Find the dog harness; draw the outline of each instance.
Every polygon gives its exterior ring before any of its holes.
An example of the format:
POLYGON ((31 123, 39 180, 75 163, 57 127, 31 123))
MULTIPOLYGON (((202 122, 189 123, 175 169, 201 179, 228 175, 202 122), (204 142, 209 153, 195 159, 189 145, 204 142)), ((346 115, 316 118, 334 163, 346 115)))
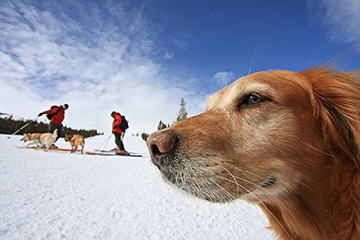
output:
POLYGON ((43 134, 40 133, 39 133, 35 134, 35 135, 30 137, 30 140, 33 140, 40 139, 40 136, 43 134))

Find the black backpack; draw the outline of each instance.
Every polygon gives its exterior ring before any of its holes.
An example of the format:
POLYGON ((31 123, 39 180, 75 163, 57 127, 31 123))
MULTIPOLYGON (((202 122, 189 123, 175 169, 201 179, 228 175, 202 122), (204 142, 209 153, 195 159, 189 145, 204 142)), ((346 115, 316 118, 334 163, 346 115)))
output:
POLYGON ((54 105, 50 107, 52 108, 50 109, 58 108, 56 112, 52 114, 46 114, 46 116, 50 121, 53 117, 53 116, 57 114, 60 110, 60 108, 58 106, 54 105))
POLYGON ((120 115, 122 119, 122 120, 119 126, 120 130, 124 131, 123 132, 127 129, 129 128, 128 122, 125 117, 126 116, 120 115))

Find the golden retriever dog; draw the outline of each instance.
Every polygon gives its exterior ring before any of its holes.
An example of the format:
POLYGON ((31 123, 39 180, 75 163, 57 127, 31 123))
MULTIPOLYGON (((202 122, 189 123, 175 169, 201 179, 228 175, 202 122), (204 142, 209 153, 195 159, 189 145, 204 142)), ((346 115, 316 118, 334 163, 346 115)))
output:
POLYGON ((45 147, 44 151, 48 151, 52 144, 56 141, 58 135, 58 131, 56 128, 53 133, 45 133, 41 134, 40 139, 39 137, 40 145, 38 148, 42 147, 41 146, 41 145, 45 145, 45 147))
POLYGON ((151 134, 147 142, 152 161, 159 169, 164 177, 177 187, 200 198, 213 202, 226 202, 242 199, 258 204, 268 217, 270 225, 279 239, 319 239, 323 240, 336 239, 360 239, 360 171, 359 167, 360 131, 360 78, 358 72, 342 72, 326 67, 318 67, 301 72, 283 71, 284 70, 260 72, 243 77, 208 98, 206 111, 200 115, 184 120, 165 130, 151 134))
POLYGON ((28 141, 32 141, 25 146, 28 147, 31 145, 35 145, 39 146, 40 144, 40 136, 43 134, 41 133, 24 133, 22 138, 19 140, 21 141, 25 142, 24 143, 28 141))
POLYGON ((83 154, 84 147, 85 143, 84 136, 83 136, 79 134, 70 134, 65 137, 65 141, 69 141, 71 146, 71 153, 76 152, 77 152, 80 144, 82 148, 81 150, 81 154, 83 154))

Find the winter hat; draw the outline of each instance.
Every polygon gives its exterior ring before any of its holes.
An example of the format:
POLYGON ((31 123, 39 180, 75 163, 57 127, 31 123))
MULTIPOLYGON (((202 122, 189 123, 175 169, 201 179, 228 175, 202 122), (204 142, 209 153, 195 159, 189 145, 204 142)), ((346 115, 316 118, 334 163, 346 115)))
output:
POLYGON ((114 110, 111 114, 111 116, 115 115, 116 113, 114 110))

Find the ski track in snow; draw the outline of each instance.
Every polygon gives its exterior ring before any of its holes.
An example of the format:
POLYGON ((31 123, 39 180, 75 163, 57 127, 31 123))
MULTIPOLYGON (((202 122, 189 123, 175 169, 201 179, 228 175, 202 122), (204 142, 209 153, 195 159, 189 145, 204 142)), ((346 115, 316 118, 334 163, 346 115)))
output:
MULTIPOLYGON (((130 135, 125 137, 125 146, 128 151, 144 154, 142 158, 95 156, 38 150, 20 149, 14 146, 23 146, 19 136, 0 135, 0 209, 0 239, 137 239, 198 239, 202 240, 233 239, 245 239, 254 240, 275 239, 271 231, 267 230, 268 222, 265 216, 258 207, 242 201, 226 204, 216 204, 207 202, 183 193, 163 181, 157 169, 151 164, 144 141, 130 135)), ((91 151, 105 140, 105 135, 86 139, 85 150, 91 151)), ((69 148, 69 144, 60 139, 56 144, 60 147, 69 148)), ((114 145, 110 142, 107 149, 114 145)))

